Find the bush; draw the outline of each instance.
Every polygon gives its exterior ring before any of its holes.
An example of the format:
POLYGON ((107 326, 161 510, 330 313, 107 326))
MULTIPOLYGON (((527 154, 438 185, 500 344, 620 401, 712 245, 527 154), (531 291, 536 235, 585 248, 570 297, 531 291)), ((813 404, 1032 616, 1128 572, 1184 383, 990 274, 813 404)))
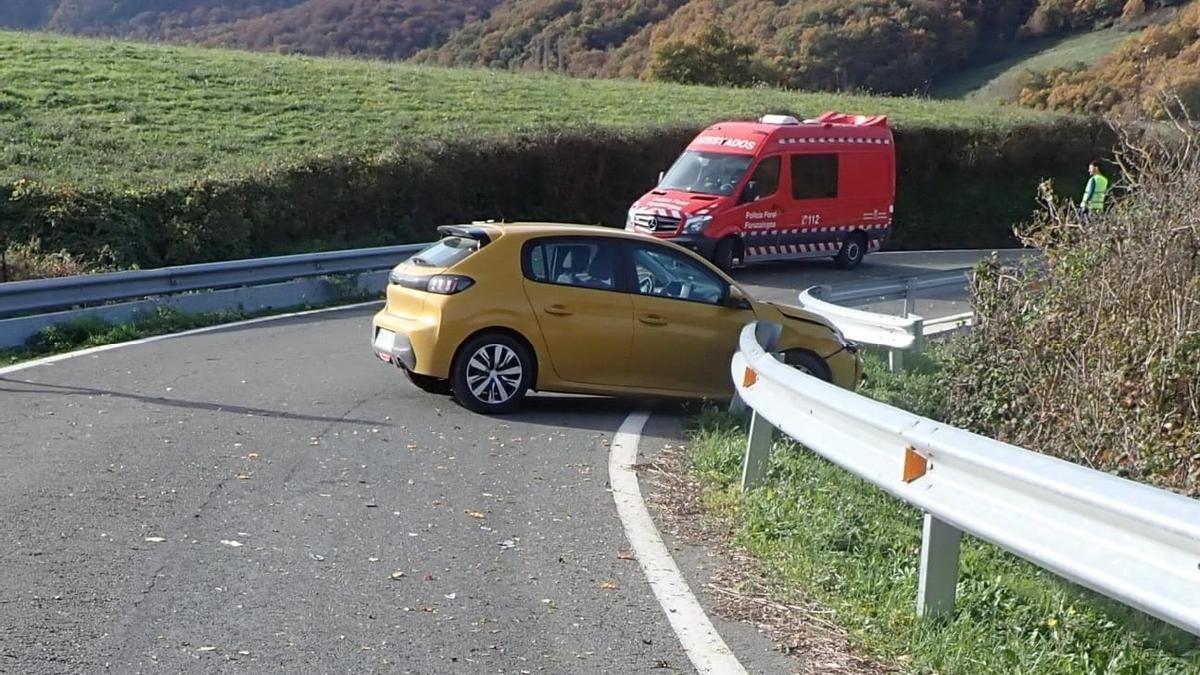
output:
POLYGON ((1140 480, 1196 494, 1200 493, 1200 314, 1200 203, 1200 141, 1195 131, 1181 127, 1182 145, 1130 141, 1121 155, 1123 196, 1106 215, 1082 224, 1073 207, 1048 199, 1046 214, 1020 236, 1022 241, 1043 251, 1040 267, 1006 268, 992 262, 981 265, 975 278, 974 299, 977 321, 971 339, 959 343, 947 365, 953 421, 1007 441, 1140 480))
MULTIPOLYGON (((61 251, 85 263, 154 267, 294 252, 299 244, 311 241, 323 248, 414 242, 432 238, 437 225, 476 219, 543 220, 622 225, 629 206, 677 156, 698 130, 694 127, 634 130, 576 129, 555 133, 402 144, 374 156, 343 155, 316 157, 302 163, 272 167, 251 175, 199 179, 184 187, 86 191, 19 180, 0 187, 0 241, 40 241, 44 250, 61 251)), ((1069 118, 1060 123, 1019 126, 1006 130, 907 127, 897 132, 898 164, 897 224, 893 248, 969 248, 1014 245, 1010 225, 1031 215, 1038 179, 1081 175, 1088 159, 1109 149, 1113 138, 1099 122, 1069 118)))

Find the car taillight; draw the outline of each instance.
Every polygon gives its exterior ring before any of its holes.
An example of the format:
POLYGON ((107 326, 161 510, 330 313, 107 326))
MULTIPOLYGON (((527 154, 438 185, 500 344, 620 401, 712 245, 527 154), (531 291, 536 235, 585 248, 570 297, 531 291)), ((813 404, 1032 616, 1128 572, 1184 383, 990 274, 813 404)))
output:
POLYGON ((427 291, 432 293, 448 295, 458 293, 472 286, 474 282, 471 278, 459 275, 435 275, 428 278, 427 291))
POLYGON ((468 288, 474 284, 474 280, 468 277, 460 275, 419 275, 403 274, 393 270, 389 277, 389 282, 410 289, 446 295, 458 293, 468 288))

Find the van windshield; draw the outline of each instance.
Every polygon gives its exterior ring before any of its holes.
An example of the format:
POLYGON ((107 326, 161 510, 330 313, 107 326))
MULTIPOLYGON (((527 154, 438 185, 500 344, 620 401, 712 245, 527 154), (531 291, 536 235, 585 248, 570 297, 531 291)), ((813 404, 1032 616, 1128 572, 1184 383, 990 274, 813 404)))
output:
POLYGON ((753 158, 749 155, 713 152, 688 151, 684 152, 665 175, 657 189, 674 190, 726 196, 732 194, 743 177, 753 158))

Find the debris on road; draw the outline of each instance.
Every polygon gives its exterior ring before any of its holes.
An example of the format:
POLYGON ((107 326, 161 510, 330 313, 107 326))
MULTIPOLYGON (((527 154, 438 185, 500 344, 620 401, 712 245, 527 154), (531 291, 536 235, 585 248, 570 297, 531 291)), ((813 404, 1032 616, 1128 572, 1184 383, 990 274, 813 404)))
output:
POLYGON ((163 537, 145 537, 144 541, 152 543, 161 543, 167 540, 163 537))
POLYGON ((227 546, 236 548, 244 545, 242 543, 236 540, 231 540, 225 539, 220 541, 221 544, 227 546))

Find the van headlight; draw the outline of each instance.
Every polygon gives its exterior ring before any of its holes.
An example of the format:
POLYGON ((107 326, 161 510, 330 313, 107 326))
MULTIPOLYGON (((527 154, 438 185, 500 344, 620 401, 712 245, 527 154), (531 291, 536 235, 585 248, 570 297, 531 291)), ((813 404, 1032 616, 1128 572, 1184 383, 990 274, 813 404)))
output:
POLYGON ((684 228, 684 232, 690 234, 695 234, 703 232, 713 218, 711 215, 703 215, 699 216, 688 216, 685 222, 684 228))

